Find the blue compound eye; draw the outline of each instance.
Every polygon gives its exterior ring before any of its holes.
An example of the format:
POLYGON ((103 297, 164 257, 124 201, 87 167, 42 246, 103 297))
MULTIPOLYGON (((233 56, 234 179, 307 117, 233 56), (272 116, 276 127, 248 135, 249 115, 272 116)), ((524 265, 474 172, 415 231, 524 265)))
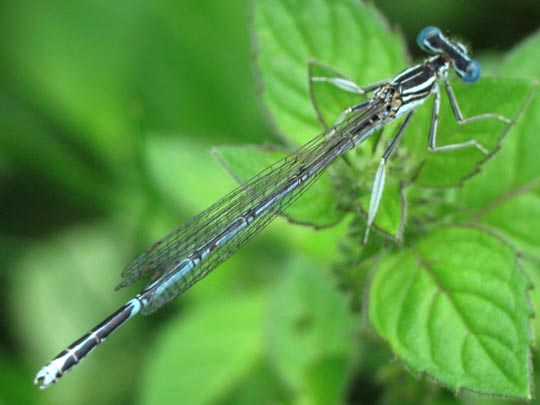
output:
POLYGON ((470 60, 467 66, 466 70, 464 74, 460 76, 462 80, 468 83, 472 83, 478 80, 481 74, 481 68, 479 63, 475 60, 470 60))
POLYGON ((421 30, 417 37, 417 43, 419 47, 425 50, 429 51, 428 42, 429 38, 436 36, 441 36, 442 34, 439 28, 431 26, 428 26, 421 30))

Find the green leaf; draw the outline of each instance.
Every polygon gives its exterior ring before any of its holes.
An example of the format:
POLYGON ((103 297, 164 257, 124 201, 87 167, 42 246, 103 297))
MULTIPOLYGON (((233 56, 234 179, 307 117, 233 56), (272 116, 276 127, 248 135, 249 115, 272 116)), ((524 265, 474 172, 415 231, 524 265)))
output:
MULTIPOLYGON (((540 265, 532 260, 522 259, 521 262, 523 268, 526 273, 530 278, 532 283, 535 287, 531 292, 531 301, 534 306, 536 316, 534 317, 533 324, 533 330, 536 336, 540 336, 540 288, 537 286, 540 286, 540 265)), ((536 347, 535 360, 538 365, 535 365, 535 369, 536 375, 540 374, 540 367, 539 361, 540 351, 538 345, 536 347)), ((538 379, 534 381, 540 381, 538 379)))
POLYGON ((141 385, 142 404, 175 403, 180 397, 184 403, 194 404, 215 403, 242 379, 256 364, 261 357, 263 340, 261 334, 265 301, 261 294, 232 295, 226 302, 222 300, 202 302, 184 317, 179 317, 166 328, 162 329, 145 371, 144 381, 141 385), (182 368, 186 372, 178 373, 182 368))
MULTIPOLYGON (((307 224, 318 228, 333 225, 343 218, 345 212, 339 208, 340 200, 329 173, 325 173, 282 214, 294 223, 307 224)), ((280 161, 287 156, 287 152, 275 147, 228 146, 215 148, 215 154, 225 167, 239 183, 244 183, 273 164, 280 161)))
MULTIPOLYGON (((538 113, 540 109, 540 96, 536 90, 527 108, 504 140, 502 150, 489 163, 479 175, 472 179, 458 195, 459 202, 469 209, 473 220, 509 241, 518 249, 540 260, 537 238, 540 233, 540 222, 537 221, 539 209, 538 191, 540 187, 540 166, 537 153, 540 148, 540 117, 538 113)), ((534 34, 510 54, 501 69, 501 74, 517 77, 540 79, 540 68, 530 61, 540 57, 540 34, 534 34)))
POLYGON ((540 196, 536 193, 530 192, 523 194, 519 194, 503 201, 498 202, 481 217, 481 223, 497 233, 514 246, 518 247, 520 251, 540 261, 540 196))
MULTIPOLYGON (((540 127, 540 117, 537 113, 540 109, 540 97, 537 91, 517 123, 511 130, 505 139, 502 150, 485 168, 484 172, 472 180, 463 191, 462 197, 471 207, 481 207, 514 191, 519 193, 523 187, 527 188, 532 187, 539 177, 537 151, 540 146, 540 140, 536 133, 540 127)), ((501 68, 501 74, 517 77, 540 79, 540 69, 528 62, 540 55, 540 34, 535 34, 508 56, 507 63, 501 68)))
MULTIPOLYGON (((331 360, 332 364, 325 364, 326 360, 350 358, 354 346, 353 331, 358 320, 349 312, 345 298, 333 287, 332 277, 324 272, 317 266, 308 262, 299 262, 290 267, 284 279, 276 288, 271 301, 269 314, 267 338, 269 355, 272 363, 289 386, 299 395, 310 397, 319 395, 314 386, 316 379, 320 378, 320 373, 328 372, 327 367, 335 367, 333 372, 343 376, 347 366, 346 361, 339 361, 339 367, 331 360)), ((328 399, 326 395, 336 395, 341 394, 339 386, 331 390, 321 387, 324 392, 323 398, 328 399)), ((334 403, 340 402, 339 396, 325 402, 334 403)))
POLYGON ((539 38, 540 40, 540 33, 536 32, 524 40, 513 49, 506 57, 504 62, 499 69, 499 74, 504 75, 510 75, 513 77, 519 77, 527 79, 536 80, 540 77, 540 66, 536 61, 536 57, 540 49, 539 38))
MULTIPOLYGON (((403 143, 418 161, 423 163, 422 169, 419 175, 415 180, 415 184, 427 187, 448 187, 460 185, 466 177, 470 177, 478 171, 478 167, 486 161, 486 156, 481 151, 474 147, 436 153, 429 152, 427 146, 430 119, 415 122, 423 125, 419 127, 408 128, 406 136, 403 143)), ((531 82, 511 79, 501 79, 481 78, 479 82, 471 85, 455 80, 452 83, 460 107, 465 118, 487 113, 495 113, 514 120, 525 104, 531 89, 531 82)), ((462 125, 457 122, 451 110, 450 102, 446 98, 442 88, 442 98, 437 137, 437 145, 439 146, 464 142, 472 139, 477 141, 492 154, 496 151, 502 138, 509 129, 509 125, 495 118, 491 118, 462 125)), ((430 100, 421 108, 430 111, 430 100)))
POLYGON ((302 144, 320 133, 322 128, 310 100, 308 77, 308 63, 314 60, 324 65, 332 67, 362 86, 393 76, 398 70, 406 65, 398 35, 390 33, 378 13, 373 9, 355 0, 341 0, 337 1, 309 0, 296 1, 286 0, 261 0, 256 3, 254 18, 257 44, 257 64, 264 88, 262 95, 265 105, 271 114, 277 131, 293 142, 302 144))
POLYGON ((415 372, 426 372, 433 378, 456 390, 463 388, 478 392, 523 399, 531 399, 530 362, 530 347, 532 340, 530 329, 531 308, 528 299, 529 280, 520 271, 514 251, 498 239, 474 229, 460 228, 448 228, 437 231, 407 250, 388 256, 382 260, 370 286, 369 318, 379 335, 389 343, 395 353, 415 372))

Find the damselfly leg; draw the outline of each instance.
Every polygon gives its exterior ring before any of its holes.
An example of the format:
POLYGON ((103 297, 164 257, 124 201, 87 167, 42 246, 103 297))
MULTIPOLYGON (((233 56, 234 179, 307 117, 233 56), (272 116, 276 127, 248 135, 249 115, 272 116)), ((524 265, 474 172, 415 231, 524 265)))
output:
MULTIPOLYGON (((464 142, 437 146, 437 138, 438 120, 440 108, 440 90, 438 85, 435 85, 432 91, 434 95, 433 109, 428 141, 428 150, 432 152, 440 152, 451 151, 471 147, 475 147, 483 153, 487 155, 489 152, 485 147, 473 139, 464 142)), ((511 123, 511 120, 501 115, 493 113, 486 113, 478 115, 472 117, 464 118, 452 88, 447 78, 445 81, 445 87, 451 107, 457 122, 461 125, 487 119, 497 119, 507 124, 511 123)))
POLYGON ((384 188, 385 180, 386 162, 396 147, 411 119, 415 111, 411 111, 406 117, 381 159, 375 176, 371 192, 368 213, 366 229, 363 241, 366 245, 369 235, 370 229, 376 216, 384 188))
MULTIPOLYGON (((386 163, 397 145, 412 117, 414 110, 406 116, 406 117, 381 159, 375 176, 370 196, 370 201, 367 215, 366 228, 363 243, 367 243, 370 231, 377 213, 384 189, 386 173, 386 163)), ((470 147, 475 147, 486 155, 490 152, 474 139, 463 142, 437 146, 437 133, 440 108, 440 86, 434 82, 431 92, 433 96, 433 106, 428 139, 428 151, 433 152, 443 152, 457 150, 470 147)), ((462 125, 487 119, 496 119, 508 124, 512 122, 508 117, 494 113, 486 113, 464 118, 452 87, 447 76, 447 71, 441 74, 452 111, 457 122, 462 125)), ((318 77, 311 80, 328 83, 342 90, 363 95, 380 88, 381 82, 373 85, 362 87, 350 80, 341 78, 318 77)), ((336 124, 343 122, 350 114, 364 107, 365 102, 345 109, 338 118, 336 124)))
MULTIPOLYGON (((316 76, 309 79, 313 82, 327 83, 343 91, 363 96, 368 94, 379 88, 384 84, 388 82, 388 80, 379 81, 370 85, 363 87, 360 86, 352 80, 341 77, 320 77, 316 76)), ((363 109, 370 101, 366 101, 352 106, 342 111, 333 124, 338 125, 344 122, 350 114, 363 109)))
POLYGON ((313 82, 321 82, 328 83, 344 91, 352 93, 361 95, 365 95, 375 90, 387 82, 389 80, 382 80, 365 87, 361 87, 353 81, 345 78, 337 77, 312 77, 309 79, 313 82))

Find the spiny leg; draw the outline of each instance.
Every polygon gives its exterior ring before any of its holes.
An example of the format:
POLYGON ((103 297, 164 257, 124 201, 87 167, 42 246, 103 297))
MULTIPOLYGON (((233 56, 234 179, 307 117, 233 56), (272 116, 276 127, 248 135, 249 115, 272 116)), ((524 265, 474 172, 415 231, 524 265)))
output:
MULTIPOLYGON (((428 140, 428 150, 434 152, 440 152, 456 150, 469 147, 475 147, 483 153, 487 154, 490 152, 475 140, 471 140, 459 143, 440 146, 436 146, 437 140, 437 136, 438 120, 440 108, 440 89, 438 85, 435 85, 432 90, 434 97, 432 115, 428 140)), ((464 119, 452 89, 447 79, 445 81, 445 85, 452 109, 458 123, 462 124, 490 118, 496 118, 504 121, 505 122, 509 122, 508 118, 496 114, 488 113, 464 119)))
POLYGON ((369 103, 369 101, 365 101, 363 102, 358 104, 352 105, 354 106, 349 107, 342 112, 340 114, 336 120, 334 124, 334 126, 341 124, 345 120, 347 116, 354 112, 361 110, 363 110, 369 103))
POLYGON ((374 183, 372 188, 368 212, 367 225, 363 243, 366 244, 369 236, 370 229, 374 221, 380 202, 384 188, 385 180, 385 163, 391 155, 398 143, 410 121, 413 115, 414 111, 411 111, 407 116, 389 146, 386 150, 381 159, 374 179, 374 183))
MULTIPOLYGON (((376 82, 365 87, 361 87, 354 82, 348 79, 337 77, 316 77, 311 77, 311 82, 321 82, 328 83, 344 91, 364 96, 365 95, 372 92, 388 82, 388 80, 384 80, 376 82)), ((346 116, 356 111, 364 108, 368 103, 368 101, 354 105, 348 108, 341 113, 335 121, 334 125, 339 125, 345 120, 346 116)))
POLYGON ((380 81, 372 84, 365 87, 361 87, 353 81, 344 78, 336 77, 311 77, 311 81, 316 82, 321 82, 328 83, 342 90, 355 94, 364 95, 371 92, 387 82, 387 80, 380 81))
POLYGON ((497 119, 511 125, 512 120, 502 115, 494 113, 485 113, 477 115, 472 117, 464 118, 460 108, 456 97, 452 87, 448 79, 447 78, 444 80, 446 92, 448 96, 454 115, 459 124, 465 124, 485 119, 497 119))

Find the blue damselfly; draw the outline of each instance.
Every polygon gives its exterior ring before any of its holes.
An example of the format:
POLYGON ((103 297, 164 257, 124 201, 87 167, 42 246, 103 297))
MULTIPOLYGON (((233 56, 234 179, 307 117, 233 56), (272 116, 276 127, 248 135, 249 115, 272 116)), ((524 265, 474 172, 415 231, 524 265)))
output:
POLYGON ((239 187, 197 216, 157 242, 128 265, 122 274, 124 280, 118 287, 127 286, 142 278, 149 278, 149 283, 144 290, 85 335, 69 346, 38 372, 35 381, 42 388, 48 387, 76 365, 113 332, 138 313, 150 314, 195 284, 247 242, 301 195, 329 165, 346 152, 354 148, 383 126, 402 116, 404 120, 381 158, 375 177, 367 217, 366 240, 378 209, 384 187, 386 162, 396 147, 417 108, 433 95, 433 110, 428 139, 429 150, 436 152, 472 147, 487 153, 483 146, 473 140, 462 143, 438 146, 436 137, 440 100, 440 80, 444 85, 456 120, 462 124, 492 117, 510 123, 506 117, 489 113, 464 119, 448 78, 449 69, 453 69, 459 78, 471 84, 480 78, 480 65, 468 56, 466 48, 460 43, 446 38, 436 27, 427 27, 419 33, 417 40, 419 46, 432 55, 421 64, 408 68, 393 78, 362 88, 343 78, 316 77, 311 80, 329 83, 343 90, 365 95, 373 94, 368 100, 347 109, 337 120, 336 124, 282 160, 276 163, 239 187))

